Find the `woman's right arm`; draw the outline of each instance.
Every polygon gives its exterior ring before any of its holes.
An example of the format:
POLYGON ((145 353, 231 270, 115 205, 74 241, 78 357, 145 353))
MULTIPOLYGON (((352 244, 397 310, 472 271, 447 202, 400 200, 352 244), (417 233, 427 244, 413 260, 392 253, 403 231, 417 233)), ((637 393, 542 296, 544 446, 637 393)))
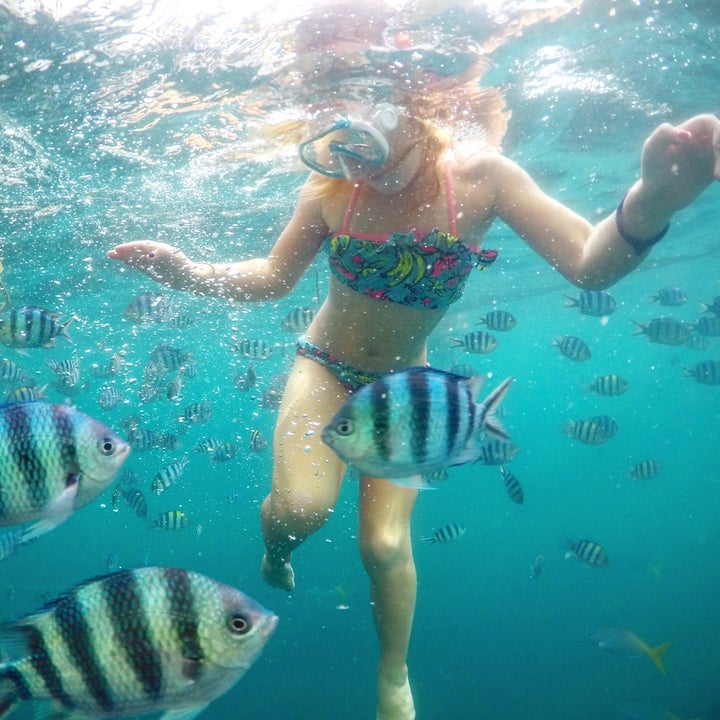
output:
POLYGON ((108 252, 108 257, 119 260, 158 282, 173 288, 226 298, 252 301, 283 297, 290 292, 317 254, 324 238, 329 231, 322 217, 322 209, 320 200, 308 200, 301 197, 291 219, 267 257, 227 263, 213 263, 191 260, 181 250, 168 244, 155 241, 137 241, 119 245, 108 252))

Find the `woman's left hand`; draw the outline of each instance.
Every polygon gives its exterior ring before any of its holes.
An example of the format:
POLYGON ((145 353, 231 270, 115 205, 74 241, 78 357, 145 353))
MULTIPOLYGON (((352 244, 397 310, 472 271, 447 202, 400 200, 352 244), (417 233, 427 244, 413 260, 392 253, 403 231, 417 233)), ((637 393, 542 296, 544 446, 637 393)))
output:
POLYGON ((643 147, 641 167, 642 184, 649 195, 662 200, 667 209, 674 212, 688 205, 714 180, 720 180, 720 120, 713 115, 705 114, 696 116, 676 126, 665 123, 661 125, 649 136, 643 147))

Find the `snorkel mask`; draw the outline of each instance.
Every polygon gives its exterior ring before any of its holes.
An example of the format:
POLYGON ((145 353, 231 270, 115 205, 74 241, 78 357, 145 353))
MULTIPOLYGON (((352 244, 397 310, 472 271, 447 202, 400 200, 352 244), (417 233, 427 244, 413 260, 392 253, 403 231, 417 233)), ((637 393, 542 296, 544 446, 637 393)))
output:
POLYGON ((388 103, 377 104, 370 123, 353 120, 347 117, 340 118, 299 145, 299 156, 303 163, 312 170, 327 177, 336 178, 350 177, 351 171, 346 164, 346 158, 372 166, 381 166, 387 161, 389 154, 389 145, 385 134, 398 126, 398 108, 388 103))

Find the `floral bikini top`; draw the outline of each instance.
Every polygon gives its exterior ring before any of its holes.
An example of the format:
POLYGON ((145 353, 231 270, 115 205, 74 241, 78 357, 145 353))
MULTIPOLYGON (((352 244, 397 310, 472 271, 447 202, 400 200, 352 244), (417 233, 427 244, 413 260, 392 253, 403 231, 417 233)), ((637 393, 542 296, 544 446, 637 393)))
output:
POLYGON ((475 267, 484 270, 495 261, 498 252, 491 250, 481 250, 479 246, 467 244, 457 237, 457 221, 452 173, 447 165, 445 181, 450 233, 442 232, 437 229, 427 232, 413 231, 386 235, 351 233, 349 227, 362 185, 358 183, 353 187, 345 213, 341 231, 328 236, 325 241, 332 273, 345 286, 379 300, 421 308, 436 309, 445 308, 459 299, 470 271, 475 267))

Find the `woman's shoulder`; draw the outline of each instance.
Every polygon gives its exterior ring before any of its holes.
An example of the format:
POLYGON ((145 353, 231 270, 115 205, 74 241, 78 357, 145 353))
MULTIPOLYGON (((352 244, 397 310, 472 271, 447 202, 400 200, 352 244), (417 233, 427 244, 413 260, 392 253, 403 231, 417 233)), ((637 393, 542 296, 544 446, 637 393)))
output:
POLYGON ((475 143, 456 146, 451 153, 451 161, 454 176, 460 181, 476 182, 491 179, 498 171, 502 170, 506 172, 518 167, 514 162, 498 151, 488 149, 475 143))

